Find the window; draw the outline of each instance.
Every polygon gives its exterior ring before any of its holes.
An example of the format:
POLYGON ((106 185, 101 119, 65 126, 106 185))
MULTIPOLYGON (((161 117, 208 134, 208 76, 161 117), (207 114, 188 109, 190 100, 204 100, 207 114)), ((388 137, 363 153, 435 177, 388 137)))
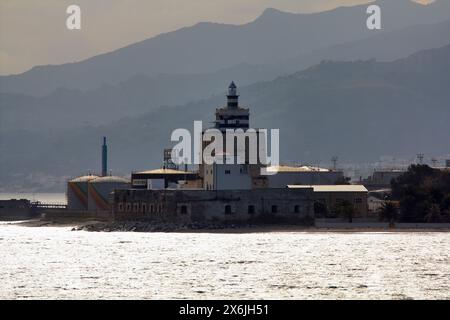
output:
POLYGON ((186 205, 182 205, 180 209, 180 213, 183 214, 187 214, 188 213, 187 210, 187 206, 186 205))
POLYGON ((131 210, 131 204, 130 203, 126 203, 126 212, 130 212, 131 210))
POLYGON ((147 204, 146 203, 142 203, 141 209, 142 213, 145 213, 147 208, 147 204))
POLYGON ((299 205, 295 205, 294 208, 294 213, 300 213, 300 206, 299 205))
POLYGON ((124 207, 123 203, 119 203, 118 206, 118 210, 119 212, 123 212, 124 211, 124 207))
POLYGON ((276 205, 272 205, 271 210, 272 213, 277 213, 278 211, 278 207, 276 205))
POLYGON ((255 214, 255 206, 253 205, 249 205, 248 208, 248 214, 255 214))
POLYGON ((225 214, 228 214, 226 215, 231 214, 232 214, 231 205, 226 205, 225 208, 225 214))
POLYGON ((225 170, 225 174, 231 174, 231 171, 229 170, 225 170))
POLYGON ((360 198, 355 198, 354 201, 355 204, 359 204, 362 203, 362 199, 360 198))
POLYGON ((149 207, 149 211, 148 209, 149 213, 153 213, 154 212, 154 208, 153 204, 150 204, 149 207))
POLYGON ((139 212, 139 203, 134 203, 133 206, 133 212, 135 213, 139 212))

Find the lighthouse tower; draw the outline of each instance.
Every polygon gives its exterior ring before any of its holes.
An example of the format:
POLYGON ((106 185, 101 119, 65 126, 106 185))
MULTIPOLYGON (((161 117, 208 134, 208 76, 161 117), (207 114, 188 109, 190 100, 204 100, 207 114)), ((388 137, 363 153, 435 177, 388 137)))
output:
POLYGON ((239 96, 237 92, 237 88, 234 82, 231 82, 228 88, 227 99, 227 105, 221 108, 217 108, 215 114, 216 118, 215 123, 215 128, 223 132, 227 129, 241 129, 245 130, 249 128, 249 108, 244 108, 239 106, 239 96))
POLYGON ((227 107, 230 108, 237 108, 238 106, 238 100, 239 96, 237 93, 237 88, 234 82, 234 81, 229 85, 228 89, 227 100, 227 107))
MULTIPOLYGON (((249 128, 249 109, 239 105, 239 97, 237 87, 233 81, 228 88, 226 106, 216 108, 215 115, 215 122, 214 128, 222 132, 223 136, 223 146, 222 150, 216 150, 216 157, 224 156, 223 163, 201 164, 199 168, 200 175, 203 179, 203 187, 207 190, 247 190, 252 188, 252 168, 260 166, 249 164, 249 151, 250 139, 245 138, 246 133, 249 128), (235 137, 243 135, 244 143, 243 149, 238 149, 237 142, 227 146, 227 140, 225 135, 228 129, 233 130, 235 137), (238 163, 238 159, 237 155, 242 152, 245 152, 245 160, 238 163), (227 162, 231 159, 234 161, 227 162)), ((202 151, 209 144, 203 140, 203 146, 202 151)), ((254 146, 258 150, 258 145, 254 146)))

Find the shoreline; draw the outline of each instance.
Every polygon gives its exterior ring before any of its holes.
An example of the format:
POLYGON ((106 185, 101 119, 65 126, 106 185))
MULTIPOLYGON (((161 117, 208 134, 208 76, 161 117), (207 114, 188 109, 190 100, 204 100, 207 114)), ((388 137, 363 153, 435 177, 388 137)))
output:
POLYGON ((141 222, 130 221, 126 222, 109 222, 93 220, 52 220, 30 219, 32 220, 10 221, 2 221, 2 225, 13 225, 27 227, 54 227, 69 228, 73 231, 102 232, 128 232, 151 233, 161 232, 166 233, 219 233, 232 234, 269 233, 273 232, 288 233, 296 232, 311 233, 375 233, 386 232, 390 233, 409 232, 415 232, 419 233, 428 232, 449 232, 450 228, 444 226, 440 228, 433 227, 399 228, 380 227, 378 226, 368 227, 352 226, 346 223, 341 226, 325 227, 302 225, 293 225, 281 224, 277 225, 251 224, 242 225, 232 224, 218 224, 202 223, 184 224, 180 225, 171 223, 141 222))

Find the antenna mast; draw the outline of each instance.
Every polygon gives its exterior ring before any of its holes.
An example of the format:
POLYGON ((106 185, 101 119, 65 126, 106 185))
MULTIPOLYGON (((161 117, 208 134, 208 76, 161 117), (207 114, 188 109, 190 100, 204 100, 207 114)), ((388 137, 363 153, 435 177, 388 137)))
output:
POLYGON ((333 156, 331 160, 333 164, 333 170, 336 170, 337 168, 337 164, 338 158, 337 156, 333 156))

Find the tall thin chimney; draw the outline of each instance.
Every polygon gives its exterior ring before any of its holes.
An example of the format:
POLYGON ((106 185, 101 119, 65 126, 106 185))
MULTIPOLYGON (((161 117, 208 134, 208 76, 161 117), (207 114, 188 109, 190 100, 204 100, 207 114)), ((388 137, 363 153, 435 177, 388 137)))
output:
POLYGON ((103 137, 102 155, 102 176, 107 176, 107 152, 106 137, 103 137))

